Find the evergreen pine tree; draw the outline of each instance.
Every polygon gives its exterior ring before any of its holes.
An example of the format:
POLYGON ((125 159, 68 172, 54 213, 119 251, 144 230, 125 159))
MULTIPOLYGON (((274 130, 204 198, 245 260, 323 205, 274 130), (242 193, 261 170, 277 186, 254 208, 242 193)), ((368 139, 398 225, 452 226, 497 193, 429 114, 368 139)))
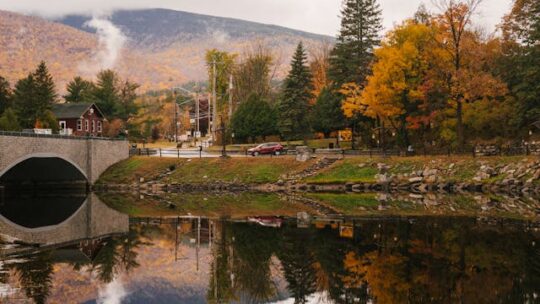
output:
POLYGON ((13 103, 22 128, 33 128, 36 122, 39 118, 40 113, 36 109, 40 108, 39 105, 40 101, 36 93, 36 85, 35 81, 34 76, 30 74, 25 78, 21 79, 16 83, 15 88, 13 94, 13 103))
POLYGON ((516 125, 523 129, 528 129, 532 123, 537 122, 540 115, 540 2, 536 1, 532 1, 527 5, 520 6, 519 2, 515 2, 513 11, 507 18, 503 24, 503 30, 506 30, 505 35, 512 38, 518 47, 508 53, 508 55, 501 60, 501 69, 503 77, 508 84, 511 91, 518 102, 516 125))
POLYGON ((276 120, 277 121, 275 110, 268 102, 257 95, 252 94, 247 101, 240 104, 233 116, 231 122, 231 126, 236 138, 240 141, 250 140, 255 141, 258 136, 264 138, 267 136, 277 134, 276 120))
POLYGON ((14 110, 11 108, 7 108, 4 112, 0 117, 0 130, 7 131, 20 131, 21 128, 16 114, 14 110))
POLYGON ((309 101, 313 98, 312 91, 313 91, 312 76, 309 68, 307 65, 307 56, 302 43, 299 44, 293 57, 291 65, 291 69, 287 77, 284 82, 282 97, 278 105, 278 113, 279 117, 278 126, 281 135, 287 140, 303 138, 306 134, 310 132, 309 119, 309 101))
POLYGON ((335 87, 340 88, 343 84, 353 82, 361 86, 363 86, 367 77, 370 73, 370 68, 374 57, 373 52, 374 48, 379 45, 380 41, 379 34, 382 29, 382 25, 381 10, 377 0, 344 0, 342 10, 342 14, 341 29, 335 47, 331 53, 330 60, 329 78, 333 81, 335 87))
POLYGON ((52 108, 53 103, 56 101, 57 96, 54 82, 44 62, 41 62, 35 72, 30 74, 25 78, 18 81, 13 92, 13 103, 22 128, 34 128, 35 124, 42 118, 46 118, 47 114, 52 108))
POLYGON ((51 76, 45 63, 42 61, 38 66, 36 70, 33 75, 35 81, 36 89, 35 93, 38 101, 38 110, 42 113, 44 113, 52 108, 52 104, 55 103, 58 96, 55 88, 55 84, 51 76))
POLYGON ((108 119, 112 119, 118 115, 120 98, 119 94, 118 83, 119 82, 117 74, 111 70, 104 70, 98 73, 96 87, 94 95, 96 99, 96 103, 101 110, 108 119))
POLYGON ((12 94, 9 83, 6 79, 1 76, 0 77, 0 115, 2 115, 7 108, 11 107, 11 96, 12 94))
POLYGON ((341 101, 340 97, 333 93, 328 88, 324 88, 321 92, 313 109, 312 116, 312 126, 315 131, 323 133, 327 139, 331 132, 337 131, 341 129, 345 126, 345 117, 341 108, 341 101))
POLYGON ((139 84, 131 82, 128 80, 124 81, 119 89, 119 104, 117 108, 117 117, 127 122, 131 116, 137 113, 138 108, 135 102, 137 96, 136 91, 140 86, 139 84))
POLYGON ((83 103, 85 102, 90 103, 94 102, 93 93, 94 95, 95 86, 92 82, 84 79, 78 76, 77 76, 67 84, 67 94, 63 96, 67 103, 83 103))

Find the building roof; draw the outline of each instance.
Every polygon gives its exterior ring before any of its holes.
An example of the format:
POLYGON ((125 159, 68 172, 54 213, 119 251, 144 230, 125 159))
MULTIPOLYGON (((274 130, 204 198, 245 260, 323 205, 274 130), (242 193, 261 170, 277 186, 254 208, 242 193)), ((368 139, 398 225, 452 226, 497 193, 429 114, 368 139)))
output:
POLYGON ((57 118, 60 119, 79 118, 83 116, 93 105, 98 112, 103 118, 104 116, 100 109, 95 104, 87 103, 65 103, 63 104, 57 104, 53 105, 52 111, 57 118))

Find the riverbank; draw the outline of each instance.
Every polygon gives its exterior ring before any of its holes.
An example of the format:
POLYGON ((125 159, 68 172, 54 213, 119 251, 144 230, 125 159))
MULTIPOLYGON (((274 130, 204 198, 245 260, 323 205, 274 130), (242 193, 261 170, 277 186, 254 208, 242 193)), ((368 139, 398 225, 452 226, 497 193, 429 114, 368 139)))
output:
POLYGON ((263 158, 191 159, 169 159, 134 157, 117 164, 107 170, 101 177, 96 185, 96 189, 160 191, 171 192, 216 191, 242 191, 251 190, 272 192, 286 191, 343 192, 380 191, 388 192, 397 191, 422 192, 440 191, 453 192, 540 192, 540 160, 536 157, 486 157, 482 158, 464 157, 405 157, 383 158, 355 157, 336 160, 322 157, 305 162, 299 162, 290 157, 263 158))
POLYGON ((503 218, 536 221, 540 220, 540 201, 530 197, 516 197, 501 195, 463 193, 451 195, 436 193, 421 194, 389 193, 262 193, 249 192, 233 193, 165 193, 159 194, 99 193, 100 200, 112 208, 133 217, 163 217, 189 215, 221 218, 240 219, 248 217, 295 217, 300 213, 306 213, 315 216, 348 217, 352 216, 373 217, 390 216, 401 217, 414 216, 503 218))
POLYGON ((111 167, 102 175, 97 183, 103 185, 144 183, 154 181, 164 184, 211 184, 215 183, 240 184, 265 184, 278 182, 282 176, 307 169, 315 161, 303 162, 298 162, 289 157, 261 158, 239 158, 191 159, 177 159, 133 157, 111 167))

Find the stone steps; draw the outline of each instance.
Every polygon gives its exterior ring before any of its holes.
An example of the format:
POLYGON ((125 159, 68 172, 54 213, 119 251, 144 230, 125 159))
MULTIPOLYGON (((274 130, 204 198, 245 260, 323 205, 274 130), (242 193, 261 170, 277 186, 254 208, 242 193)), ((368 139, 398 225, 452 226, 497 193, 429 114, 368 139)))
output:
POLYGON ((292 174, 294 175, 289 175, 286 177, 286 181, 291 182, 298 181, 315 175, 321 171, 329 167, 339 160, 340 159, 334 158, 328 158, 324 157, 318 160, 318 161, 302 171, 292 174))
POLYGON ((308 198, 300 195, 296 195, 289 193, 287 194, 282 194, 282 199, 295 203, 299 203, 307 206, 311 208, 315 211, 320 215, 326 215, 324 216, 333 215, 342 215, 342 213, 336 209, 332 207, 318 201, 314 199, 308 198))

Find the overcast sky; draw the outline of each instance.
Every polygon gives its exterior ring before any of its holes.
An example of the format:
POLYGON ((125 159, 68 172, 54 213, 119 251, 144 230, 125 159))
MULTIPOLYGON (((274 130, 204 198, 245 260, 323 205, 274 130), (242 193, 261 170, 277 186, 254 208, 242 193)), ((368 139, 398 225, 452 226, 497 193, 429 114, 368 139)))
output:
MULTIPOLYGON (((79 13, 88 14, 109 12, 114 9, 127 8, 167 8, 217 16, 230 17, 259 22, 280 25, 296 29, 335 36, 339 29, 339 12, 342 0, 84 0, 0 0, 0 9, 26 13, 37 14, 48 17, 55 17, 70 13, 79 13)), ((431 0, 379 0, 383 10, 384 25, 388 29, 394 24, 412 15, 421 3, 431 6, 431 0)), ((494 30, 503 15, 510 10, 512 0, 484 0, 476 18, 476 24, 484 27, 490 31, 494 30)))

